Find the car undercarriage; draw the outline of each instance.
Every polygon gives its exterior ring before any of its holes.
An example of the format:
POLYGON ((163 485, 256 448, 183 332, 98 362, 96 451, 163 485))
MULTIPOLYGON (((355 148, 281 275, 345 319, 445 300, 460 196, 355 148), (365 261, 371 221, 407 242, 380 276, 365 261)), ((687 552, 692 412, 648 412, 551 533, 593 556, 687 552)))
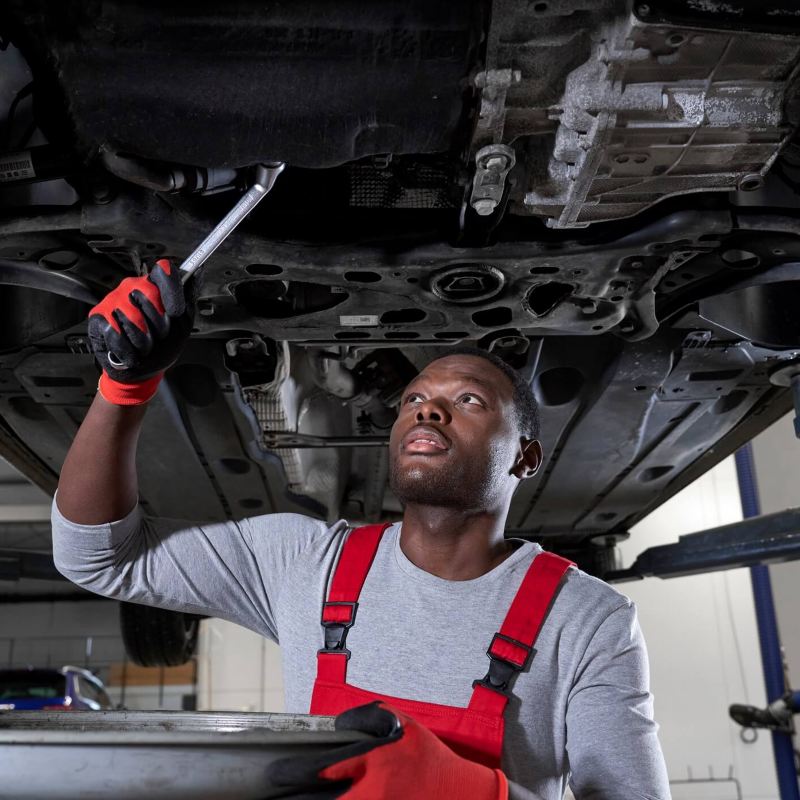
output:
POLYGON ((125 276, 144 273, 156 258, 184 259, 231 206, 261 161, 288 163, 274 190, 214 255, 194 283, 196 313, 191 343, 152 404, 140 447, 142 504, 150 514, 210 520, 285 511, 369 521, 395 516, 402 510, 388 488, 387 440, 401 389, 428 360, 452 344, 474 343, 501 356, 530 379, 540 404, 545 463, 537 478, 523 482, 514 498, 507 533, 540 541, 601 574, 614 542, 656 507, 792 408, 792 380, 800 371, 800 162, 798 86, 800 23, 791 3, 605 0, 260 4, 162 3, 157 20, 142 3, 7 1, 0 15, 0 102, 5 103, 0 174, 0 453, 49 492, 99 378, 86 339, 86 311, 125 276))

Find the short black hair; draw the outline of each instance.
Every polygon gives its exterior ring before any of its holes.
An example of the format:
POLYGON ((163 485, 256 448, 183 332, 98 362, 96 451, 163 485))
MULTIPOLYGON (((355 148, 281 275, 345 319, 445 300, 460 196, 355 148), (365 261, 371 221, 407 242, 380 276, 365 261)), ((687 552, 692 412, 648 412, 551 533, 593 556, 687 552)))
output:
POLYGON ((517 370, 495 354, 476 347, 464 346, 450 347, 434 357, 429 363, 451 356, 464 355, 482 358, 490 363, 503 373, 511 381, 513 392, 513 400, 520 432, 528 438, 538 439, 540 432, 540 420, 538 403, 530 385, 517 370))

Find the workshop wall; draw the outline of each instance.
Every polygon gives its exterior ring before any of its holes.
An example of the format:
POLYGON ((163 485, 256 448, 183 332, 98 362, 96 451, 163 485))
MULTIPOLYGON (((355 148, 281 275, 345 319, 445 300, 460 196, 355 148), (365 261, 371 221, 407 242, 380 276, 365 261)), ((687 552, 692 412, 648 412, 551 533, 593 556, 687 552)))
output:
POLYGON ((117 602, 102 600, 85 602, 56 601, 52 602, 22 603, 4 606, 0 618, 0 663, 4 666, 61 666, 68 664, 83 666, 87 659, 94 665, 100 666, 125 658, 119 627, 117 602))
POLYGON ((253 632, 232 623, 217 619, 208 619, 201 623, 198 653, 197 696, 198 710, 214 710, 268 712, 280 712, 284 710, 283 681, 279 648, 276 644, 253 632))

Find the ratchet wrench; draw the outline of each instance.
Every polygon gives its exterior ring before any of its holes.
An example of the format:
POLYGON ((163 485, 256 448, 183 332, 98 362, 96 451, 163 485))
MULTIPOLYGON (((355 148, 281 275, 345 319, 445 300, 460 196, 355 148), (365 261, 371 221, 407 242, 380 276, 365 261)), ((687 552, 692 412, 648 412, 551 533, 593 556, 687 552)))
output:
POLYGON ((276 180, 285 167, 285 163, 280 162, 258 165, 255 182, 233 208, 179 267, 182 272, 182 282, 185 283, 204 263, 238 225, 272 189, 276 180))
MULTIPOLYGON (((231 210, 179 267, 182 283, 186 283, 191 276, 196 273, 205 262, 239 224, 272 189, 278 177, 285 168, 285 162, 274 162, 258 165, 254 184, 241 198, 231 210)), ((122 361, 114 352, 108 352, 107 357, 111 366, 118 369, 125 367, 122 361)))

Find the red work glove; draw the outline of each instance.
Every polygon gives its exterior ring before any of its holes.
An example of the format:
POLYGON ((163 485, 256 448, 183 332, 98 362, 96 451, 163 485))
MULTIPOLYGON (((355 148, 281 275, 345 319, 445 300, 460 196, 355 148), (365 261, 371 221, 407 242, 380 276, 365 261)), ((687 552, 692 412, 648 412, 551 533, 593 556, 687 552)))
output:
POLYGON ((179 269, 165 259, 160 259, 148 276, 125 279, 89 312, 88 335, 92 351, 103 370, 98 389, 105 400, 118 405, 139 405, 151 399, 156 392, 164 371, 176 361, 191 331, 193 314, 192 304, 186 301, 179 269))
POLYGON ((281 759, 268 766, 269 778, 273 786, 295 790, 284 797, 324 800, 341 797, 347 800, 410 800, 414 799, 508 800, 508 783, 502 771, 487 767, 457 755, 425 726, 379 702, 374 702, 345 712, 336 718, 335 729, 365 732, 376 738, 328 751, 322 755, 281 759))

